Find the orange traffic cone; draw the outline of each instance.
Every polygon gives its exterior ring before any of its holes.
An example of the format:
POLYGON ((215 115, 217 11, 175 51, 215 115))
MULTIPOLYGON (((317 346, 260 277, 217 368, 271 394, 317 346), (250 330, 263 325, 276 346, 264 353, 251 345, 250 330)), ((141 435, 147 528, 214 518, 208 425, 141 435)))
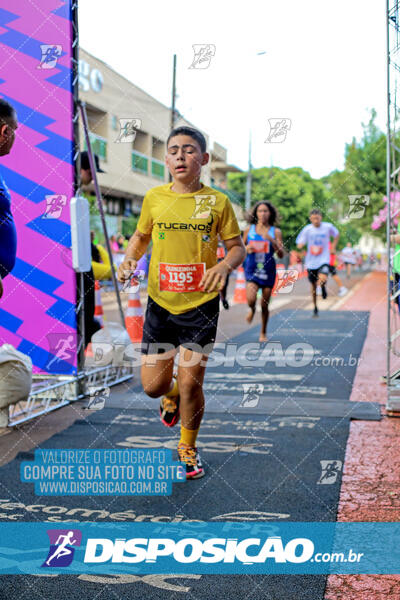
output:
POLYGON ((236 304, 247 304, 246 293, 246 285, 244 271, 243 267, 239 267, 237 270, 237 275, 233 301, 236 304))
POLYGON ((140 298, 139 290, 135 292, 131 291, 130 290, 128 298, 128 306, 125 319, 125 323, 126 329, 132 342, 141 342, 143 334, 143 313, 140 298))
POLYGON ((101 289, 100 284, 98 280, 96 280, 95 283, 95 308, 94 315, 95 317, 99 322, 102 328, 104 325, 104 314, 102 305, 101 294, 101 289))

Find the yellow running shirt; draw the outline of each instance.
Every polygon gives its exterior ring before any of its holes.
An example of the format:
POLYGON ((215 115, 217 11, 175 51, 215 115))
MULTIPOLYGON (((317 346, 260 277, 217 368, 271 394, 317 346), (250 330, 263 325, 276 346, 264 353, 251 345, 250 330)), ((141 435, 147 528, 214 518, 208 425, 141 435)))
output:
POLYGON ((149 296, 162 307, 174 314, 179 314, 192 309, 216 297, 219 292, 206 293, 199 290, 198 285, 205 271, 217 264, 218 235, 224 241, 240 235, 240 230, 231 203, 226 195, 206 186, 194 193, 181 194, 171 191, 172 183, 152 188, 145 196, 137 228, 143 234, 152 234, 153 247, 149 270, 148 285, 149 296))

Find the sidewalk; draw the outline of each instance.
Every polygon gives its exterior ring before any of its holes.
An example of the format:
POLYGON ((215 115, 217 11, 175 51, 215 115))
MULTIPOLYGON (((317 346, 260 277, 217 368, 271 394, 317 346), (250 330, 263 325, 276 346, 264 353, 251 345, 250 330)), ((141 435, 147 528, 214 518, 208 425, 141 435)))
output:
MULTIPOLYGON (((339 310, 370 310, 370 322, 359 366, 355 378, 351 397, 351 401, 374 401, 382 404, 383 419, 379 422, 369 421, 352 421, 347 445, 337 521, 370 522, 387 522, 400 520, 400 419, 387 417, 385 413, 386 395, 386 386, 380 383, 380 376, 386 373, 386 273, 374 272, 367 275, 355 293, 341 306, 339 310)), ((324 600, 400 600, 400 575, 329 576, 324 600)))

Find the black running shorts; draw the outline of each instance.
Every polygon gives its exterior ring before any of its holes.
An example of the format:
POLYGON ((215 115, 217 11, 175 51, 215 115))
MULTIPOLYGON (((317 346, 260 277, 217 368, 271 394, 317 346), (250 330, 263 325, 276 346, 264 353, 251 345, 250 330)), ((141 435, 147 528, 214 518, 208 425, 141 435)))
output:
POLYGON ((219 312, 219 295, 213 299, 187 312, 176 315, 171 313, 159 305, 149 296, 143 329, 142 354, 160 354, 173 348, 178 348, 180 345, 208 355, 212 350, 212 346, 215 341, 219 312))
POLYGON ((319 274, 323 274, 328 275, 329 273, 329 265, 327 264, 323 264, 317 269, 308 269, 308 278, 311 283, 316 283, 318 280, 319 274))
POLYGON ((333 265, 329 265, 329 272, 331 276, 336 275, 337 271, 336 272, 336 267, 333 265))

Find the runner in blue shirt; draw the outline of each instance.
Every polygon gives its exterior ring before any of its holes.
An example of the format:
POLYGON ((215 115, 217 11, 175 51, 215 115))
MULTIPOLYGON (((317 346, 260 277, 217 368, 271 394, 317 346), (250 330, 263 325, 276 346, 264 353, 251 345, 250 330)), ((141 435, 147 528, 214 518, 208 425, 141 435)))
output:
POLYGON ((281 230, 276 228, 277 212, 274 206, 265 200, 256 204, 251 214, 250 226, 244 231, 243 240, 246 247, 247 255, 244 265, 246 281, 246 297, 250 309, 246 319, 248 323, 252 322, 255 312, 258 289, 262 288, 261 307, 262 315, 259 342, 267 342, 266 332, 269 315, 269 303, 276 276, 276 266, 274 255, 275 251, 280 259, 284 256, 284 251, 281 230))
MULTIPOLYGON (((11 198, 10 193, 0 173, 0 298, 3 294, 3 287, 2 280, 11 272, 15 265, 17 244, 16 230, 11 210, 11 198)), ((6 101, 0 98, 0 157, 9 154, 13 145, 15 138, 15 132, 18 126, 16 112, 12 106, 6 101)))

